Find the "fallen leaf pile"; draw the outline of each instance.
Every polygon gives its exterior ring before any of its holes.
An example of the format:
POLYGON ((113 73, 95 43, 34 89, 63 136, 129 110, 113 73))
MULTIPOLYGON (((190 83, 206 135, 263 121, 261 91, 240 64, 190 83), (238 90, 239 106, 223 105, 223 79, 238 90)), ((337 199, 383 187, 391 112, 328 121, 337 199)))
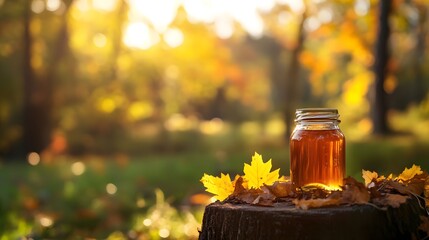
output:
POLYGON ((396 177, 391 174, 387 177, 380 175, 376 172, 372 171, 362 170, 363 184, 351 177, 345 178, 340 190, 330 190, 315 184, 297 188, 289 181, 288 177, 279 177, 279 169, 271 171, 272 165, 271 160, 264 162, 261 154, 255 153, 250 164, 244 164, 244 176, 237 175, 232 181, 229 174, 223 174, 219 177, 204 174, 201 180, 207 191, 215 195, 216 200, 233 203, 243 203, 261 206, 273 206, 277 202, 289 202, 293 204, 298 208, 305 209, 337 205, 354 204, 369 204, 381 208, 392 207, 396 208, 412 197, 424 200, 427 208, 429 208, 429 177, 427 172, 421 170, 419 166, 414 165, 410 168, 406 168, 403 172, 396 177))
MULTIPOLYGON (((271 159, 265 163, 260 154, 255 153, 250 164, 244 164, 244 176, 237 175, 232 181, 228 173, 217 177, 206 174, 200 180, 206 188, 206 191, 214 194, 216 199, 225 203, 240 204, 248 204, 259 206, 271 207, 278 203, 289 203, 301 209, 317 208, 330 206, 364 204, 370 205, 380 209, 387 209, 387 207, 397 208, 411 198, 416 198, 429 215, 429 175, 418 166, 414 165, 410 168, 406 168, 403 172, 396 177, 392 174, 386 177, 374 171, 362 170, 363 183, 351 177, 345 178, 340 190, 332 190, 321 184, 314 184, 301 187, 295 187, 288 177, 279 177, 279 169, 271 171, 272 166, 271 159)), ((429 235, 429 220, 428 216, 421 216, 421 224, 419 229, 429 235)))

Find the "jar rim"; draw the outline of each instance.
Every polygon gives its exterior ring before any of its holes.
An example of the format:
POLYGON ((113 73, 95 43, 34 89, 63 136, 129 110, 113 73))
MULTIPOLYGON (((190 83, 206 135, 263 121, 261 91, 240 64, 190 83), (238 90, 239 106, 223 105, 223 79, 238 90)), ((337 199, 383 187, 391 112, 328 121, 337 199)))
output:
POLYGON ((299 108, 301 109, 296 109, 296 117, 295 122, 304 121, 302 120, 315 121, 327 121, 325 120, 331 121, 335 121, 340 122, 339 117, 338 110, 335 108, 299 108))

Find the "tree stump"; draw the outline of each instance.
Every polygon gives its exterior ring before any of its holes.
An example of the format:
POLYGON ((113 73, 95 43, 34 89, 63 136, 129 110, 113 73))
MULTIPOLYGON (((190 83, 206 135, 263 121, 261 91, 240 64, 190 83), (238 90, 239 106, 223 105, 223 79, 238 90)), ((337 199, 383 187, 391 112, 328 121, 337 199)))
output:
POLYGON ((251 206, 246 204, 214 203, 208 205, 205 209, 199 240, 225 239, 267 239, 271 240, 278 239, 330 239, 357 239, 361 240, 374 239, 420 239, 419 235, 420 215, 425 215, 425 209, 420 206, 418 200, 413 199, 397 208, 390 207, 385 210, 369 205, 348 205, 301 210, 289 203, 277 203, 272 207, 251 206))

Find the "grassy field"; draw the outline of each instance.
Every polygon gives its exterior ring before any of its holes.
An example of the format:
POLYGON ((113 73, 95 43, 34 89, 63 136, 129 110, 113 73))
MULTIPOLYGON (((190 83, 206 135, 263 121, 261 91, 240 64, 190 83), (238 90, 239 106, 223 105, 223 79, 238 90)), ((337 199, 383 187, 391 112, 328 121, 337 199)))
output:
MULTIPOLYGON (((0 231, 5 239, 15 239, 28 235, 34 238, 77 239, 81 236, 96 238, 125 239, 192 239, 197 237, 197 229, 201 221, 204 204, 208 203, 210 195, 202 195, 204 189, 199 180, 205 172, 216 176, 221 172, 233 175, 242 173, 243 164, 250 161, 254 151, 261 153, 265 160, 273 159, 273 168, 281 168, 281 175, 289 175, 288 149, 281 144, 271 145, 254 145, 244 148, 173 153, 131 157, 123 155, 101 157, 97 156, 74 157, 68 156, 60 156, 32 165, 25 160, 0 164, 0 231)), ((429 143, 408 137, 393 137, 347 142, 347 174, 360 180, 361 169, 374 170, 384 174, 392 173, 398 174, 406 167, 410 167, 414 164, 420 165, 424 170, 429 170, 429 143)))

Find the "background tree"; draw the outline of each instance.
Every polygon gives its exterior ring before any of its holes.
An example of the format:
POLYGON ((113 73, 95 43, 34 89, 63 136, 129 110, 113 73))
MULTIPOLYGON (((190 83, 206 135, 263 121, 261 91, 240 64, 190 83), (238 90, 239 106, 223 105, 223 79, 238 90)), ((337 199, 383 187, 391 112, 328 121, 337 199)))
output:
POLYGON ((378 134, 387 134, 390 130, 388 125, 387 116, 388 107, 387 96, 384 85, 388 72, 387 68, 389 60, 389 41, 390 31, 389 18, 392 4, 390 0, 380 0, 379 5, 378 27, 375 48, 375 55, 374 68, 375 80, 372 91, 372 99, 371 110, 373 126, 373 133, 378 134))

